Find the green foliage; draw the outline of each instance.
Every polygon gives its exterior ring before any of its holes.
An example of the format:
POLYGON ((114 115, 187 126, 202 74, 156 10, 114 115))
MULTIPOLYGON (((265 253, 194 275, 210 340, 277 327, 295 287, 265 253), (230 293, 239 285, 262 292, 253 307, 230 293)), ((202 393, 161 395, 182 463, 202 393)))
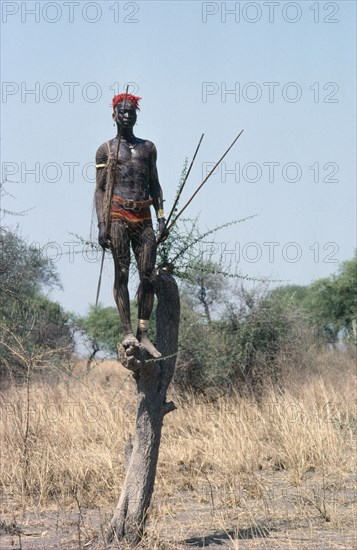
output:
POLYGON ((43 256, 40 250, 32 246, 27 245, 25 241, 14 232, 2 229, 0 231, 0 283, 1 313, 6 309, 6 300, 21 300, 23 296, 33 296, 37 295, 45 288, 60 287, 59 278, 53 263, 43 256))
POLYGON ((339 330, 344 329, 347 338, 351 337, 353 320, 357 318, 357 254, 353 259, 345 262, 341 266, 337 275, 332 275, 331 277, 318 280, 311 284, 309 288, 309 296, 310 300, 308 306, 312 316, 320 328, 326 339, 332 342, 336 342, 339 330))
POLYGON ((72 346, 72 337, 70 327, 70 317, 59 304, 52 301, 44 296, 36 296, 29 305, 27 311, 30 312, 34 320, 33 327, 30 338, 38 347, 51 349, 60 348, 70 345, 72 346))
POLYGON ((96 308, 93 304, 90 306, 88 314, 82 317, 77 318, 76 321, 77 326, 83 330, 87 337, 88 337, 102 350, 110 354, 115 354, 116 350, 116 344, 123 338, 123 334, 117 309, 113 307, 104 307, 99 304, 96 308))
POLYGON ((277 383, 279 379, 279 359, 300 342, 302 333, 298 328, 305 323, 305 319, 299 312, 284 300, 273 299, 265 294, 261 295, 241 289, 238 304, 231 306, 224 328, 231 334, 232 345, 237 351, 238 367, 232 374, 232 378, 240 382, 246 381, 255 385, 263 385, 264 378, 271 379, 277 383))
POLYGON ((273 298, 285 298, 293 304, 302 308, 308 315, 311 323, 315 325, 322 340, 333 344, 337 341, 340 331, 342 331, 346 341, 356 341, 356 336, 353 332, 357 317, 357 254, 354 258, 342 263, 337 273, 329 277, 317 280, 305 287, 294 285, 282 287, 273 290, 269 295, 273 298))
POLYGON ((305 307, 309 300, 308 296, 309 292, 308 286, 298 285, 284 285, 286 286, 281 286, 274 289, 269 292, 269 295, 272 299, 285 300, 293 304, 298 305, 305 307))
POLYGON ((39 356, 44 357, 43 352, 48 351, 53 359, 55 349, 61 349, 62 356, 66 356, 65 349, 69 353, 73 348, 73 336, 68 316, 59 305, 43 295, 44 289, 52 288, 59 285, 59 278, 52 262, 43 256, 39 250, 26 244, 24 240, 12 231, 1 229, 0 236, 0 369, 21 370, 25 363, 21 358, 39 356))
POLYGON ((242 287, 237 290, 230 289, 230 301, 220 319, 216 321, 207 322, 190 307, 190 300, 183 294, 180 333, 180 351, 175 378, 176 386, 183 391, 190 390, 199 393, 226 392, 233 388, 239 391, 251 391, 256 394, 260 392, 267 381, 272 381, 276 384, 282 383, 281 365, 283 360, 297 356, 303 347, 312 343, 313 335, 309 330, 308 321, 299 308, 294 307, 284 298, 280 299, 272 298, 266 293, 260 294, 256 291, 247 291, 242 287))

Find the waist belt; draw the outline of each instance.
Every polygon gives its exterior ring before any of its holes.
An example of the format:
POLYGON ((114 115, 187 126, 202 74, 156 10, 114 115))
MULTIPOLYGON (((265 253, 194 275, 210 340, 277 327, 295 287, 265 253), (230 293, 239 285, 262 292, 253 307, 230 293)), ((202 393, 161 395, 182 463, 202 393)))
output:
POLYGON ((133 199, 127 199, 121 198, 115 195, 113 197, 113 202, 123 207, 124 209, 136 211, 141 210, 150 206, 153 204, 153 200, 149 199, 144 201, 137 201, 133 199))

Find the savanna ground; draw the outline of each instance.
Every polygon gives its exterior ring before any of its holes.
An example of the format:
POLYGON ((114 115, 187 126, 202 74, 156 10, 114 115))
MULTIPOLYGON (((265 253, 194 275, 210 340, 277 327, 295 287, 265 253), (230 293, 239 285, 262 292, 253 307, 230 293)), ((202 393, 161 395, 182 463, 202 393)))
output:
MULTIPOLYGON (((221 548, 244 549, 357 549, 356 433, 357 429, 355 367, 355 360, 348 354, 325 350, 315 358, 314 375, 302 377, 293 371, 283 392, 271 386, 259 401, 247 396, 223 396, 211 401, 193 396, 183 397, 170 392, 179 409, 165 417, 156 484, 148 521, 147 538, 139 547, 155 549, 221 548)), ((123 479, 125 443, 132 432, 135 413, 135 387, 131 376, 116 361, 92 363, 90 373, 80 361, 69 376, 65 373, 35 370, 28 381, 3 380, 1 396, 1 545, 1 549, 106 549, 105 530, 117 501, 123 479)), ((125 548, 115 542, 109 548, 125 548)))

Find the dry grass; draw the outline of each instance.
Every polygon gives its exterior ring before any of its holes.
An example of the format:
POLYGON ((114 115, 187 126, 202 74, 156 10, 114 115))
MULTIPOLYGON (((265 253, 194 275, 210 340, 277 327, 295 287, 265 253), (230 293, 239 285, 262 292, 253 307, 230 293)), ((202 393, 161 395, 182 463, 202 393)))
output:
MULTIPOLYGON (((182 540, 202 536, 221 529, 227 548, 246 548, 238 539, 251 538, 270 536, 272 527, 283 534, 287 525, 302 526, 306 535, 306 523, 315 518, 338 529, 354 529, 353 520, 353 475, 356 465, 356 430, 354 361, 346 356, 324 351, 318 358, 316 374, 308 379, 292 382, 283 394, 271 388, 260 403, 248 398, 229 397, 210 404, 192 396, 184 400, 174 395, 178 410, 166 417, 150 523, 151 547, 159 547, 156 539, 182 540)), ((99 363, 88 375, 81 363, 76 366, 73 377, 34 375, 27 392, 25 385, 10 384, 1 394, 2 423, 1 428, 1 478, 3 498, 2 510, 9 518, 17 507, 32 513, 42 510, 75 510, 80 532, 92 532, 88 526, 84 529, 83 513, 87 509, 111 510, 118 497, 124 471, 124 445, 132 429, 135 413, 135 388, 131 376, 116 362, 99 363)), ((296 546, 285 546, 282 539, 278 547, 305 548, 302 541, 296 546)), ((96 523, 102 524, 104 520, 101 514, 96 523)))

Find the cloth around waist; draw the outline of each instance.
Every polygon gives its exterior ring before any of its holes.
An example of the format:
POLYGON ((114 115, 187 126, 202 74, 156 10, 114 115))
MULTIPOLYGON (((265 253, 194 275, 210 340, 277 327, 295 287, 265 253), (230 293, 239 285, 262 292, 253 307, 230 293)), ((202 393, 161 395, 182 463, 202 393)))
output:
MULTIPOLYGON (((148 206, 138 209, 130 209, 126 208, 121 204, 119 204, 120 197, 113 195, 111 207, 111 221, 123 220, 130 223, 151 223, 152 221, 150 207, 148 206)), ((145 201, 138 201, 138 205, 139 203, 145 201)))

